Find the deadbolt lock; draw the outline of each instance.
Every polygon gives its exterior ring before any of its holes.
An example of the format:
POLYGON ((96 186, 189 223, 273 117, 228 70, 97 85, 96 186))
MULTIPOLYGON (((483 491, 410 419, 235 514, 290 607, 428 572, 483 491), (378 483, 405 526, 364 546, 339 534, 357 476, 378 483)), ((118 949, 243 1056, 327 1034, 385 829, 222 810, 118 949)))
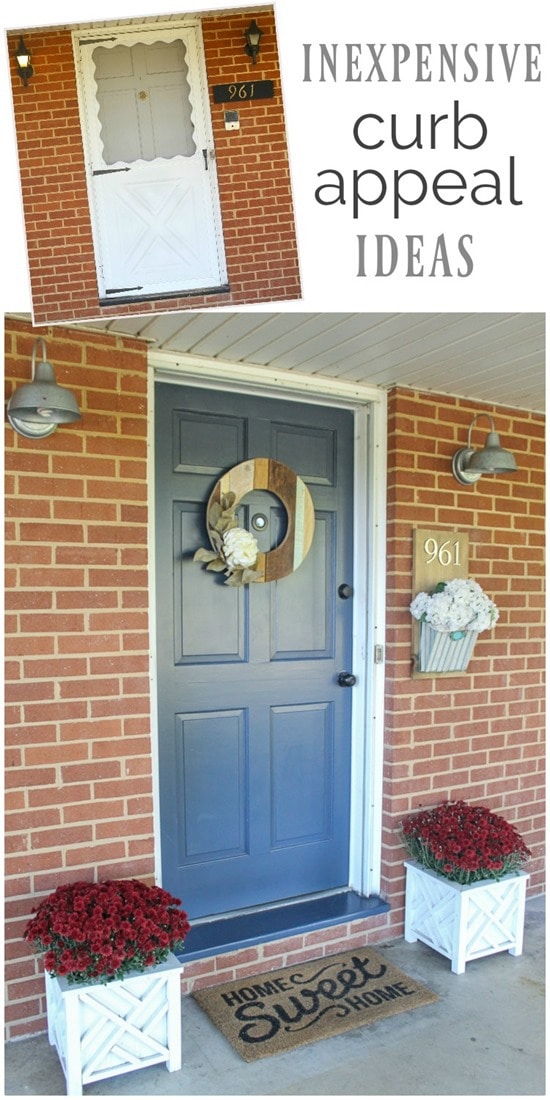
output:
POLYGON ((338 595, 341 599, 345 600, 350 599, 353 595, 353 587, 346 583, 344 583, 339 586, 338 591, 338 595))
POLYGON ((355 675, 345 671, 343 671, 338 674, 337 681, 338 685, 342 687, 353 687, 357 683, 357 679, 355 675))

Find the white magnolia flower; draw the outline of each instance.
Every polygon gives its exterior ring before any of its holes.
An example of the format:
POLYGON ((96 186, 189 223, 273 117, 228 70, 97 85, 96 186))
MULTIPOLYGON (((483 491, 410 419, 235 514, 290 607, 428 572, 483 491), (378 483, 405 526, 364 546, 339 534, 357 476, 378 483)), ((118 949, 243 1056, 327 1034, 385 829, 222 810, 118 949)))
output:
POLYGON ((230 569, 241 568, 251 568, 255 565, 258 554, 258 545, 255 537, 243 528, 237 527, 225 531, 223 538, 223 555, 230 569))
POLYGON ((480 585, 472 579, 455 579, 438 586, 432 593, 420 592, 410 604, 410 611, 415 618, 430 625, 434 629, 441 632, 470 631, 480 632, 493 626, 500 616, 497 606, 483 591, 480 585))

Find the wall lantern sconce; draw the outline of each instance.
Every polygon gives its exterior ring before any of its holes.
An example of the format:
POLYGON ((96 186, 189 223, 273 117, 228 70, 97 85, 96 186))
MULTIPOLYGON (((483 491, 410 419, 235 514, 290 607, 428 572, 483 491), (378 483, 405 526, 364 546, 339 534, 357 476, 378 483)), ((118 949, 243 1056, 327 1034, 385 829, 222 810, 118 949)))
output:
POLYGON ((501 447, 499 435, 496 433, 493 418, 487 413, 479 413, 474 418, 469 428, 467 446, 456 451, 452 459, 452 471, 457 481, 465 485, 476 483, 483 474, 495 474, 512 472, 517 470, 517 465, 513 454, 501 447), (474 450, 471 445, 471 432, 480 416, 485 416, 490 421, 491 429, 481 450, 474 450))
POLYGON ((12 427, 20 434, 28 438, 43 438, 52 434, 60 423, 67 423, 78 420, 81 416, 76 399, 72 392, 56 383, 53 367, 46 359, 46 346, 43 338, 39 337, 34 343, 32 355, 32 381, 19 387, 11 396, 7 405, 7 417, 12 427), (42 345, 42 357, 40 362, 36 363, 36 358, 38 345, 42 345))
POLYGON ((258 26, 254 18, 245 32, 246 44, 244 48, 245 53, 252 58, 253 65, 256 61, 260 46, 260 40, 263 33, 258 26))
POLYGON ((29 79, 34 75, 34 70, 31 64, 31 54, 25 43, 21 35, 15 55, 19 75, 25 87, 27 87, 29 79))

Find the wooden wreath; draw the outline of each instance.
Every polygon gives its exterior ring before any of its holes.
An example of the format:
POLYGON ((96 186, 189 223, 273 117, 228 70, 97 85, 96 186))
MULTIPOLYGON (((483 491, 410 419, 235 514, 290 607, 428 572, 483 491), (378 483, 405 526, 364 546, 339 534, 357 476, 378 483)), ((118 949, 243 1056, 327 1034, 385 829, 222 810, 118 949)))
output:
POLYGON ((233 493, 235 507, 245 495, 255 489, 269 491, 281 500, 287 512, 287 530, 282 542, 274 549, 266 553, 259 552, 254 568, 260 575, 256 579, 263 582, 278 580, 292 573, 304 560, 311 546, 315 523, 314 507, 310 492, 302 479, 288 467, 273 459, 265 458, 256 458, 244 462, 228 470, 217 482, 210 496, 207 507, 208 515, 213 504, 221 505, 223 499, 233 493))

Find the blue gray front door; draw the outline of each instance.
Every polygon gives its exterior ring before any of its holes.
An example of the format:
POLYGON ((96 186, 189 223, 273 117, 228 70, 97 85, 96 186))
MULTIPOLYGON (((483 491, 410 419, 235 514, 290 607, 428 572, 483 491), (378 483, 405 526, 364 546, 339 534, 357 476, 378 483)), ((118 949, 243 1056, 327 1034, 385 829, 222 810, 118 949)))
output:
MULTIPOLYGON (((353 600, 345 587, 352 582, 353 506, 353 414, 343 409, 160 383, 156 395, 156 484, 159 746, 163 886, 181 898, 191 917, 206 916, 347 886, 349 861, 352 689, 338 684, 338 673, 351 670, 353 600), (193 561, 194 550, 208 546, 205 522, 206 503, 218 479, 230 468, 256 456, 271 458, 291 468, 308 486, 315 508, 315 532, 311 549, 299 568, 281 580, 235 588, 224 586, 224 577, 193 561)), ((269 553, 284 537, 287 513, 278 496, 255 489, 242 498, 238 522, 249 530, 260 515, 268 520, 256 534, 260 549, 269 553)))

